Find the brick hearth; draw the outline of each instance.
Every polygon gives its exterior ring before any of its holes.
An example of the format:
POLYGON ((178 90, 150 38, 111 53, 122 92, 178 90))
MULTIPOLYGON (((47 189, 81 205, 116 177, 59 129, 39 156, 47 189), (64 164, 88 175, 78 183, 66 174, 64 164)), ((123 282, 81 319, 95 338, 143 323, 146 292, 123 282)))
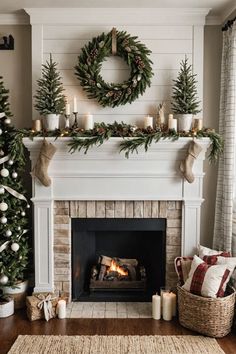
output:
POLYGON ((181 233, 182 205, 182 201, 54 201, 54 282, 56 290, 62 291, 71 296, 71 218, 167 218, 166 243, 166 286, 175 286, 177 281, 173 263, 175 257, 181 255, 181 233))

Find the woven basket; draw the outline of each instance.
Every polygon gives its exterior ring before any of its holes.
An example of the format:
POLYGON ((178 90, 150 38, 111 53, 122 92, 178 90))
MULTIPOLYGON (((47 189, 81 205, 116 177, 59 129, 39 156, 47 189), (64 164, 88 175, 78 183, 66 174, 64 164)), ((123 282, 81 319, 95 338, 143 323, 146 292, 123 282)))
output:
POLYGON ((195 295, 188 292, 178 285, 177 287, 178 293, 179 321, 182 326, 189 329, 208 336, 218 338, 226 336, 230 331, 233 323, 235 300, 235 290, 229 287, 228 296, 221 298, 208 298, 195 295))

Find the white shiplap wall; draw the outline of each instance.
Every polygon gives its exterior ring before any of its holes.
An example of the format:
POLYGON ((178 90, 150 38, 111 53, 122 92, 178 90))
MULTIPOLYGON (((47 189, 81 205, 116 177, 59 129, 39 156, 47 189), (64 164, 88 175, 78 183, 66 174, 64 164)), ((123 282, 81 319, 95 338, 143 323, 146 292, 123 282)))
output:
MULTIPOLYGON (((187 13, 185 22, 183 17, 179 22, 170 15, 170 24, 162 17, 157 20, 154 12, 149 12, 150 17, 146 19, 141 14, 147 15, 145 11, 133 11, 129 18, 127 14, 127 9, 119 10, 117 19, 114 10, 110 10, 105 8, 106 15, 102 24, 100 15, 90 23, 91 19, 86 22, 84 18, 86 12, 89 19, 90 9, 83 9, 85 12, 81 13, 81 9, 75 9, 74 12, 78 11, 78 22, 74 19, 71 23, 67 17, 69 13, 59 12, 55 14, 55 8, 50 16, 47 11, 39 13, 28 11, 31 15, 32 31, 32 57, 33 79, 33 95, 35 88, 35 82, 40 74, 40 64, 49 58, 49 53, 53 54, 53 59, 57 62, 68 98, 72 100, 74 95, 78 97, 78 108, 80 116, 88 112, 93 113, 95 121, 112 122, 116 120, 142 125, 143 117, 148 114, 155 116, 157 112, 157 106, 161 101, 166 101, 167 113, 170 109, 170 102, 173 79, 177 77, 180 61, 187 55, 194 67, 194 71, 198 74, 198 84, 199 98, 202 99, 203 46, 203 14, 200 20, 194 16, 191 25, 191 14, 187 13), (151 57, 154 74, 151 87, 133 103, 113 108, 104 108, 97 104, 96 100, 88 99, 74 74, 74 68, 76 64, 82 47, 95 36, 103 32, 108 32, 112 29, 111 22, 119 30, 124 30, 137 37, 152 51, 151 57)), ((129 69, 120 57, 113 57, 103 63, 102 74, 106 81, 121 82, 129 77, 129 69)), ((36 118, 37 113, 33 112, 33 118, 36 118)))

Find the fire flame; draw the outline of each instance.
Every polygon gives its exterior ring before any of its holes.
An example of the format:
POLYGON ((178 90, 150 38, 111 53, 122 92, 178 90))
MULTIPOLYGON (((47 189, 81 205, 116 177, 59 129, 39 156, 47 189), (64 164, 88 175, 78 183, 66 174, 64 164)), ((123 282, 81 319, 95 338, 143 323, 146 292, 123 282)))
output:
POLYGON ((124 276, 128 276, 128 271, 126 271, 118 265, 116 263, 113 259, 111 262, 111 265, 108 271, 108 273, 112 271, 116 271, 117 272, 121 275, 124 276))

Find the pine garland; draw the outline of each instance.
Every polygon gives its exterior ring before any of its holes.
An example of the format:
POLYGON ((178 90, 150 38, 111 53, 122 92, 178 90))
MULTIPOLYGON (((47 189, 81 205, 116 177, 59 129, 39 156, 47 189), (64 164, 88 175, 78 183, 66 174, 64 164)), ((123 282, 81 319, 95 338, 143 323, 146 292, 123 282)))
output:
POLYGON ((177 132, 174 130, 168 130, 162 131, 158 129, 156 130, 149 128, 143 130, 128 124, 115 122, 112 124, 96 123, 94 129, 90 130, 77 129, 75 130, 71 129, 57 130, 55 131, 35 132, 31 130, 22 130, 18 133, 33 140, 34 137, 41 136, 55 137, 56 140, 59 137, 71 137, 72 139, 68 144, 69 148, 69 152, 73 153, 82 151, 86 154, 90 148, 96 146, 98 147, 107 141, 112 137, 120 137, 124 139, 120 144, 120 151, 125 153, 126 158, 129 158, 129 155, 135 152, 137 153, 140 148, 144 147, 145 151, 148 151, 148 149, 152 143, 157 143, 161 139, 170 139, 171 141, 175 141, 182 137, 190 137, 200 139, 207 136, 211 141, 210 152, 208 157, 210 162, 215 162, 223 151, 223 140, 221 136, 212 129, 206 129, 198 131, 193 130, 189 132, 177 132))
POLYGON ((82 52, 78 59, 78 63, 75 67, 75 74, 78 78, 82 87, 88 94, 88 98, 94 98, 103 106, 115 107, 121 105, 132 102, 145 92, 146 88, 151 85, 151 78, 153 74, 151 66, 152 62, 148 57, 151 52, 145 45, 137 41, 137 37, 132 37, 124 31, 116 31, 117 49, 117 55, 124 59, 124 60, 130 68, 130 78, 122 83, 118 84, 110 83, 106 83, 103 79, 100 73, 103 61, 108 57, 112 55, 111 51, 112 47, 112 31, 107 34, 103 33, 97 37, 94 38, 82 48, 82 52))

